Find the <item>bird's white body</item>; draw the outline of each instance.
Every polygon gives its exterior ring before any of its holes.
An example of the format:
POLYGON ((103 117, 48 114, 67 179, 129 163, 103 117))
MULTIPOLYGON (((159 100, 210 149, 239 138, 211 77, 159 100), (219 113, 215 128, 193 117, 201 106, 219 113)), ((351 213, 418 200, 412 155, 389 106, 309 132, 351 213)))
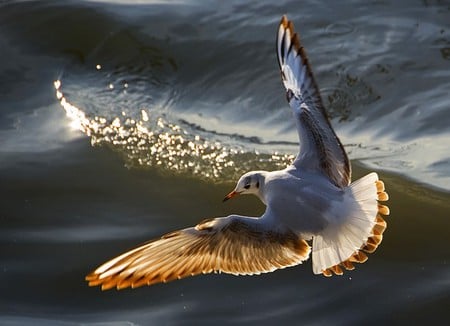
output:
POLYGON ((279 171, 267 172, 265 176, 265 182, 261 192, 261 199, 267 205, 267 209, 262 218, 274 219, 279 223, 301 234, 305 240, 309 240, 313 234, 317 234, 326 228, 328 222, 327 212, 332 204, 337 206, 343 202, 344 191, 330 183, 326 177, 306 172, 303 173, 293 166, 287 168, 279 171))
POLYGON ((389 199, 376 173, 371 173, 351 184, 351 168, 346 154, 328 119, 306 55, 292 24, 284 15, 277 33, 277 56, 283 83, 286 89, 286 96, 296 121, 300 144, 299 153, 291 166, 279 171, 252 171, 243 175, 232 192, 224 200, 239 194, 254 194, 266 205, 266 210, 261 217, 251 217, 236 215, 205 220, 196 226, 173 232, 135 248, 103 264, 86 277, 91 286, 102 285, 101 289, 135 287, 169 281, 202 273, 223 272, 238 275, 258 274, 299 264, 308 259, 312 251, 312 269, 315 274, 322 273, 327 276, 343 274, 342 268, 353 270, 353 263, 363 263, 368 259, 364 252, 373 253, 381 241, 386 224, 381 215, 389 215, 389 209, 377 202, 389 199))

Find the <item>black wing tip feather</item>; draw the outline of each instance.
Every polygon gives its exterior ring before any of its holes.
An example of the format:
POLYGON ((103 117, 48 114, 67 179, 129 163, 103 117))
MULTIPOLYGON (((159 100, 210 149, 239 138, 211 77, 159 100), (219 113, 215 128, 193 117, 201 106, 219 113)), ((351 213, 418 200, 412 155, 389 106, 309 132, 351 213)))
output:
MULTIPOLYGON (((289 50, 288 48, 287 53, 291 52, 292 48, 295 48, 302 58, 303 61, 307 60, 306 54, 304 52, 303 46, 301 45, 300 38, 299 34, 295 31, 295 27, 293 22, 289 20, 288 19, 286 15, 283 15, 280 22, 279 27, 279 29, 282 28, 285 30, 288 30, 291 36, 289 50)), ((286 55, 284 54, 285 48, 281 46, 282 56, 283 57, 286 55)), ((277 36, 276 43, 277 48, 279 43, 279 41, 278 36, 279 38, 279 33, 277 36)), ((283 35, 283 41, 286 36, 286 32, 284 32, 283 35)), ((278 58, 280 63, 282 60, 283 58, 278 58)), ((282 44, 285 42, 280 43, 282 44)))
POLYGON ((289 54, 294 48, 296 52, 295 56, 301 57, 302 65, 306 67, 307 74, 311 81, 321 107, 322 113, 328 118, 326 111, 323 108, 322 102, 319 89, 314 77, 310 63, 304 47, 303 47, 301 42, 299 33, 295 31, 294 23, 288 19, 286 15, 283 15, 280 22, 279 29, 283 28, 285 31, 282 35, 283 39, 282 42, 279 42, 279 32, 277 35, 277 39, 276 43, 278 60, 280 70, 282 70, 282 66, 288 53, 289 54), (286 37, 286 30, 289 30, 290 35, 291 35, 289 48, 285 50, 284 43, 284 38, 286 37), (280 48, 278 49, 279 44, 280 48))

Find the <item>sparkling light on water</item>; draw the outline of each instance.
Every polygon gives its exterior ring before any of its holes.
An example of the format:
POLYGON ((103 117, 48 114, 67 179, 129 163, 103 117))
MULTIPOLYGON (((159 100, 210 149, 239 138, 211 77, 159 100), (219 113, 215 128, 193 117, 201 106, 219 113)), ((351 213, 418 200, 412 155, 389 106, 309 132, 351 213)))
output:
POLYGON ((288 165, 293 159, 293 155, 283 154, 261 154, 256 151, 250 152, 215 141, 210 141, 199 135, 194 135, 186 131, 182 127, 167 120, 161 116, 152 116, 146 110, 142 109, 140 119, 131 119, 125 111, 113 118, 107 118, 99 116, 87 116, 83 110, 70 103, 64 96, 61 81, 57 79, 54 83, 56 96, 71 122, 72 127, 78 129, 90 137, 92 146, 104 144, 111 145, 113 149, 123 153, 129 166, 156 166, 159 170, 186 174, 207 179, 224 180, 235 179, 245 172, 252 169, 280 169, 288 165))

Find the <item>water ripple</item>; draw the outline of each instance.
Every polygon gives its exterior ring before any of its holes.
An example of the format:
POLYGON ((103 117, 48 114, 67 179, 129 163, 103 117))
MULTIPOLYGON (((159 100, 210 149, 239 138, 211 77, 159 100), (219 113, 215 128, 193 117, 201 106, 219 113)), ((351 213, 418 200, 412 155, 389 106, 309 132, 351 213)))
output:
POLYGON ((107 144, 123 155, 129 166, 156 166, 163 171, 170 171, 208 179, 223 180, 239 176, 256 164, 261 169, 272 169, 286 167, 292 160, 294 156, 287 154, 250 152, 243 146, 233 147, 218 141, 212 141, 204 137, 186 130, 179 125, 170 121, 162 113, 164 109, 140 110, 140 117, 130 117, 124 110, 119 115, 106 117, 101 115, 91 116, 68 101, 63 93, 61 80, 56 80, 54 84, 56 95, 67 115, 72 120, 73 126, 91 137, 92 146, 107 144))

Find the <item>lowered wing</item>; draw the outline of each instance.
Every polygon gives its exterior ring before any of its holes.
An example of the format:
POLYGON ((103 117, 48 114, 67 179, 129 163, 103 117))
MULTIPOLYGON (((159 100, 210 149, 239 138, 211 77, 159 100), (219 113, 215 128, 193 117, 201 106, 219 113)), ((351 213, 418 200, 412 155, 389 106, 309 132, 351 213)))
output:
POLYGON ((202 222, 196 226, 167 234, 158 239, 147 243, 125 253, 105 263, 85 277, 90 286, 101 286, 103 290, 114 288, 120 289, 130 287, 134 288, 139 286, 171 281, 185 277, 214 272, 220 272, 238 275, 247 275, 263 273, 299 264, 309 258, 310 246, 290 230, 280 231, 274 231, 275 227, 266 223, 264 218, 253 218, 233 215, 227 217, 212 219, 202 222))

